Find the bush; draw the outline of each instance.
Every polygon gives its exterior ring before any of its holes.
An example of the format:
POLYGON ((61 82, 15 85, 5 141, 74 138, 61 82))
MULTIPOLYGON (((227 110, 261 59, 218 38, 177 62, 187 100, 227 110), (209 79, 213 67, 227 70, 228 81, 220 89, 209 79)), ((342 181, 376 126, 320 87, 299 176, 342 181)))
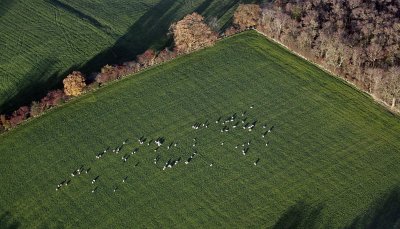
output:
POLYGON ((175 23, 169 28, 174 37, 175 46, 178 52, 183 53, 187 53, 198 49, 204 47, 211 46, 216 42, 217 38, 217 34, 204 22, 204 18, 200 15, 196 13, 192 13, 192 14, 185 16, 182 20, 175 23))
POLYGON ((74 72, 66 77, 63 81, 64 87, 64 91, 66 95, 71 96, 76 96, 80 95, 83 91, 86 85, 85 80, 85 78, 82 73, 78 71, 74 71, 74 72))
POLYGON ((232 26, 228 28, 227 28, 225 32, 224 33, 225 36, 231 36, 239 32, 239 30, 232 26))
POLYGON ((67 98, 67 97, 62 90, 52 90, 54 91, 50 91, 45 97, 41 99, 40 106, 43 107, 43 110, 47 109, 54 106, 58 105, 64 102, 67 98))
POLYGON ((6 131, 7 130, 11 129, 11 125, 9 121, 6 116, 7 115, 0 115, 0 121, 2 125, 2 129, 3 127, 6 131))
POLYGON ((44 108, 39 102, 33 101, 35 102, 32 102, 30 109, 30 114, 32 117, 36 117, 43 113, 44 112, 44 108))
POLYGON ((131 61, 123 63, 123 67, 124 66, 126 70, 126 74, 130 74, 138 72, 140 69, 140 64, 135 61, 131 61))
POLYGON ((96 82, 100 83, 104 83, 115 80, 119 77, 118 73, 113 66, 109 65, 105 65, 105 66, 101 68, 101 72, 96 76, 96 82))
POLYGON ((11 127, 14 127, 21 123, 26 119, 29 117, 30 109, 28 106, 24 106, 22 107, 21 107, 17 110, 13 112, 12 116, 10 117, 9 121, 11 125, 11 127))
POLYGON ((176 52, 171 51, 167 48, 166 48, 160 52, 157 56, 155 60, 155 63, 159 64, 160 63, 176 58, 177 54, 176 52))
POLYGON ((92 83, 88 85, 87 86, 85 89, 85 91, 92 91, 98 89, 100 87, 100 83, 99 83, 95 81, 95 82, 92 83))
POLYGON ((154 61, 156 57, 156 53, 151 49, 147 50, 144 53, 137 56, 137 61, 141 66, 146 67, 150 66, 154 64, 154 61))

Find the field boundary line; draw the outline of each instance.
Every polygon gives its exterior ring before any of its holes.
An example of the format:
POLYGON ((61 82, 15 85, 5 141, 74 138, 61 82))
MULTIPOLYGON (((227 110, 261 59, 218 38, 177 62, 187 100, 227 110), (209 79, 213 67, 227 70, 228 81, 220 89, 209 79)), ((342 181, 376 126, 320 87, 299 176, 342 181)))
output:
POLYGON ((400 115, 400 110, 396 108, 392 109, 390 105, 384 101, 379 99, 375 96, 367 91, 360 88, 355 85, 354 83, 347 79, 333 72, 321 65, 313 61, 301 54, 301 53, 297 52, 281 42, 256 29, 251 29, 253 30, 265 37, 266 39, 279 45, 291 53, 303 59, 322 70, 323 71, 336 78, 346 83, 354 89, 364 94, 373 99, 373 101, 382 106, 388 111, 393 114, 400 115))

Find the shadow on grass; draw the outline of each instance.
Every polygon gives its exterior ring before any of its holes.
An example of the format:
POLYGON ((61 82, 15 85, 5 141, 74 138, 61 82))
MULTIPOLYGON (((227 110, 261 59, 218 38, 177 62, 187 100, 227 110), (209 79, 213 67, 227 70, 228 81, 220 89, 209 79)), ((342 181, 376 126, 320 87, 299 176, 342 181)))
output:
MULTIPOLYGON (((88 74, 92 72, 97 71, 103 66, 107 64, 111 64, 120 63, 129 60, 134 60, 137 54, 144 52, 148 47, 156 45, 158 42, 160 47, 166 44, 168 40, 166 34, 170 25, 175 19, 175 15, 179 8, 180 4, 174 4, 176 0, 161 0, 159 3, 150 9, 137 21, 132 25, 125 35, 119 38, 112 47, 102 52, 93 58, 81 67, 75 65, 62 72, 55 72, 53 67, 59 61, 51 57, 45 58, 38 62, 29 72, 26 76, 21 78, 25 80, 19 85, 17 85, 18 93, 12 96, 4 95, 7 99, 0 104, 0 114, 9 114, 23 105, 28 105, 33 101, 38 100, 45 96, 49 90, 56 88, 62 88, 62 79, 67 75, 74 70, 78 70, 88 74)), ((9 8, 13 1, 7 0, 4 2, 1 0, 2 9, 9 8)), ((54 4, 65 9, 66 5, 59 5, 60 2, 56 0, 46 0, 54 4)), ((66 10, 72 11, 79 16, 79 12, 75 12, 74 10, 67 7, 66 10)), ((90 22, 97 24, 94 20, 86 19, 90 22)))
POLYGON ((170 24, 176 20, 178 10, 179 10, 182 4, 176 3, 176 0, 161 0, 159 3, 152 7, 130 27, 126 33, 115 42, 113 46, 100 53, 86 63, 80 70, 86 73, 97 71, 103 66, 107 64, 119 64, 126 61, 130 61, 135 59, 136 55, 142 53, 147 49, 151 47, 157 49, 169 44, 170 41, 166 34, 167 34, 170 24))
MULTIPOLYGON (((172 45, 172 39, 166 35, 171 24, 178 20, 186 14, 195 11, 202 14, 206 17, 211 16, 221 17, 231 10, 232 7, 241 2, 245 3, 256 2, 258 0, 235 0, 227 1, 226 4, 219 4, 212 0, 204 0, 200 6, 194 9, 186 6, 185 1, 167 0, 160 0, 157 4, 153 6, 132 25, 123 36, 122 36, 109 48, 101 52, 85 63, 72 66, 64 71, 53 72, 53 67, 58 61, 50 57, 42 60, 24 77, 25 81, 22 85, 19 85, 19 92, 14 96, 9 98, 2 104, 0 104, 0 113, 9 113, 24 105, 29 105, 31 101, 38 100, 44 96, 50 90, 56 88, 62 88, 62 79, 67 75, 74 70, 80 71, 87 75, 93 72, 99 71, 101 67, 107 64, 120 64, 126 61, 134 60, 137 55, 142 53, 149 48, 158 49, 172 45)), ((78 10, 67 5, 58 0, 45 0, 52 4, 62 8, 86 20, 102 30, 110 30, 95 19, 82 13, 78 10)), ((5 9, 9 8, 14 2, 10 0, 0 0, 5 9)))
POLYGON ((219 18, 226 14, 234 6, 240 2, 244 2, 248 3, 253 2, 257 2, 257 0, 233 0, 226 4, 216 4, 214 0, 206 0, 195 9, 188 8, 184 1, 168 0, 161 0, 159 3, 152 7, 129 28, 125 35, 124 35, 117 40, 113 46, 97 55, 86 63, 80 70, 85 73, 89 73, 97 71, 103 66, 107 64, 120 64, 126 61, 134 60, 137 55, 142 53, 149 48, 159 49, 172 45, 172 39, 167 35, 170 25, 174 22, 180 19, 186 14, 192 12, 197 12, 206 17, 213 16, 219 18))
MULTIPOLYGON (((213 0, 206 0, 198 7, 193 11, 197 12, 206 18, 206 20, 210 18, 211 17, 221 18, 226 15, 229 11, 232 11, 232 15, 235 9, 234 7, 239 4, 249 4, 253 3, 258 4, 271 1, 272 0, 233 0, 229 2, 226 3, 228 4, 219 4, 217 3, 213 0)), ((233 21, 233 17, 230 17, 226 22, 225 24, 220 26, 220 31, 224 31, 225 30, 231 25, 233 21)))
POLYGON ((62 2, 58 0, 47 0, 45 1, 52 5, 68 12, 72 14, 81 19, 85 20, 106 34, 112 37, 117 37, 117 35, 113 32, 111 28, 105 25, 104 25, 96 19, 67 4, 62 2))
POLYGON ((14 4, 16 0, 1 0, 0 3, 0 18, 6 14, 12 7, 14 4))
POLYGON ((371 229, 380 228, 385 229, 400 228, 400 188, 396 187, 389 192, 384 196, 377 201, 374 205, 370 207, 364 215, 361 215, 354 219, 350 226, 347 227, 347 229, 369 228, 371 229))
POLYGON ((15 229, 20 227, 21 226, 20 222, 14 219, 10 212, 9 213, 8 211, 1 214, 0 215, 0 228, 3 229, 15 229))
POLYGON ((0 114, 9 114, 20 107, 25 105, 29 105, 33 101, 37 101, 44 97, 47 93, 50 90, 62 87, 62 78, 58 76, 67 74, 78 66, 73 66, 69 69, 62 73, 58 72, 53 72, 54 70, 53 66, 58 63, 57 59, 47 58, 49 59, 43 59, 30 70, 28 75, 24 76, 25 81, 18 86, 18 93, 6 99, 0 106, 0 114))
POLYGON ((307 204, 307 203, 300 201, 291 207, 287 209, 287 211, 280 217, 278 221, 273 227, 274 229, 278 229, 301 228, 306 228, 308 229, 317 228, 317 224, 318 220, 321 216, 321 212, 323 208, 321 204, 315 207, 307 204))

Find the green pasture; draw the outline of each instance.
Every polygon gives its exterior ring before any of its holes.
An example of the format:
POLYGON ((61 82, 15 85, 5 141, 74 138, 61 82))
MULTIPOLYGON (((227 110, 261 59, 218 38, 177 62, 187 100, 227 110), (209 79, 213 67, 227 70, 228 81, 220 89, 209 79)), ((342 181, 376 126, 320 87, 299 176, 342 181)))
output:
POLYGON ((368 96, 299 58, 254 32, 247 32, 224 40, 212 47, 177 59, 108 85, 95 92, 87 94, 24 124, 0 137, 0 227, 19 226, 23 228, 194 228, 241 228, 245 227, 264 228, 313 227, 333 228, 395 225, 399 210, 392 204, 399 202, 398 187, 400 180, 400 119, 377 104, 368 96), (138 139, 142 136, 148 140, 163 137, 165 142, 156 153, 155 143, 139 145, 138 139), (221 115, 224 120, 236 112, 238 117, 226 124, 230 131, 221 133, 223 125, 215 122, 221 115), (94 157, 108 147, 114 149, 127 140, 118 155, 110 150, 99 159, 94 157), (241 123, 244 118, 249 122, 258 121, 252 131, 244 130, 241 123), (174 167, 163 170, 164 162, 181 157, 181 161, 174 167), (72 177, 71 173, 83 165, 90 172, 72 177), (197 122, 202 123, 208 120, 210 125, 196 130, 191 127, 197 122), (249 150, 245 156, 241 153, 242 144, 250 140, 249 150), (72 181, 56 192, 57 184, 66 179, 72 181), (131 153, 136 146, 140 150, 123 162, 122 157, 131 153), (196 150, 197 154, 189 164, 184 163, 196 150), (173 141, 179 144, 168 151, 167 146, 173 141), (262 139, 262 134, 273 126, 273 130, 262 139), (241 121, 237 128, 232 127, 237 120, 241 121), (157 164, 153 163, 158 154, 160 158, 157 164), (97 176, 98 180, 93 185, 91 180, 97 176), (193 148, 193 138, 197 139, 193 148))

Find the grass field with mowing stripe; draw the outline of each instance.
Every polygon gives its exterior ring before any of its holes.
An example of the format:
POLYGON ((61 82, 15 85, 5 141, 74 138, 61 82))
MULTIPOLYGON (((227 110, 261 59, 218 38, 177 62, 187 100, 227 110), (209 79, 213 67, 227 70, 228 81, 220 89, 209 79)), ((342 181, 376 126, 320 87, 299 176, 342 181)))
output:
POLYGON ((228 228, 301 226, 306 228, 331 226, 335 228, 360 223, 360 219, 384 202, 383 197, 397 188, 400 180, 400 119, 373 102, 371 98, 287 51, 254 32, 248 32, 223 40, 213 47, 188 55, 111 84, 93 93, 87 94, 69 103, 0 136, 0 220, 0 225, 18 225, 25 228, 42 227, 89 228, 176 227, 223 227, 228 228), (222 124, 214 122, 221 116, 225 119, 235 113, 239 116, 233 120, 258 121, 253 131, 244 130, 241 126, 233 128, 233 122, 226 123, 230 131, 221 133, 222 124), (140 145, 138 140, 143 135, 147 140, 164 137, 166 142, 154 153, 155 145, 140 145), (170 169, 162 170, 166 161, 182 157, 181 161, 170 169), (90 172, 72 177, 71 173, 83 165, 90 172), (241 144, 251 140, 248 153, 244 156, 241 151, 241 144), (208 128, 193 129, 192 124, 210 122, 208 128), (56 191, 57 184, 66 179, 72 179, 69 184, 56 191), (140 150, 123 162, 122 157, 129 154, 136 146, 140 150), (117 155, 110 150, 122 145, 125 139, 129 139, 117 155), (108 147, 112 147, 100 160, 94 157, 108 147), (196 150, 197 154, 189 164, 184 163, 196 150), (273 130, 262 139, 261 134, 273 126, 273 130), (177 142, 177 147, 166 148, 172 141, 177 142), (152 163, 158 154, 161 158, 157 164, 152 163), (91 180, 97 176, 98 180, 93 185, 91 180), (258 165, 252 164, 259 158, 258 165), (193 148, 193 138, 197 139, 193 148))

